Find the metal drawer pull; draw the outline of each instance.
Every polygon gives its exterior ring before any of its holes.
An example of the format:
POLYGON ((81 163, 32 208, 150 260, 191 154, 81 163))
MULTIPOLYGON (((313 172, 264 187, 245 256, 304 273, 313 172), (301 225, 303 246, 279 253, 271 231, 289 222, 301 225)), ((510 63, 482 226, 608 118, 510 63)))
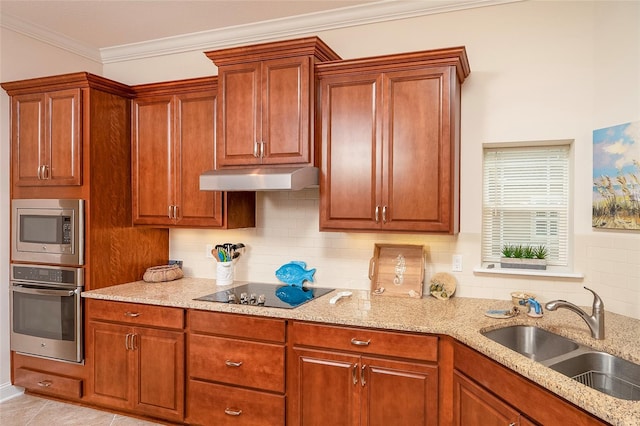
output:
POLYGON ((230 360, 226 360, 225 363, 226 366, 231 367, 240 367, 243 363, 242 361, 238 362, 234 362, 230 360))
POLYGON ((351 340, 351 344, 358 346, 368 346, 370 343, 370 339, 366 341, 355 339, 357 338, 352 338, 351 340))
POLYGON ((52 382, 49 380, 44 380, 39 382, 38 381, 38 386, 47 388, 52 386, 52 382))
POLYGON ((357 373, 358 369, 358 364, 357 363, 353 366, 352 373, 352 377, 353 383, 355 386, 358 382, 358 377, 357 373))
POLYGON ((133 318, 140 316, 140 313, 136 313, 128 311, 124 313, 125 316, 133 318))
POLYGON ((227 408, 224 410, 225 414, 233 416, 239 416, 242 414, 242 410, 227 408))

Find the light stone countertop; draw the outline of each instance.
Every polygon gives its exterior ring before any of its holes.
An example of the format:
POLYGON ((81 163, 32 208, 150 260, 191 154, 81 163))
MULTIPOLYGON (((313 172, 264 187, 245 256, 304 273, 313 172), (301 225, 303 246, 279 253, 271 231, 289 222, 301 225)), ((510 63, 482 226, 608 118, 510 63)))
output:
POLYGON ((510 319, 493 319, 485 316, 484 312, 490 309, 509 309, 512 301, 485 299, 458 298, 442 301, 426 296, 421 299, 375 296, 366 291, 353 291, 352 297, 340 299, 335 305, 328 304, 335 291, 294 309, 282 309, 197 301, 192 299, 243 284, 237 281, 233 286, 217 287, 214 279, 183 278, 172 282, 157 283, 135 282, 84 292, 81 296, 89 298, 242 314, 402 331, 448 335, 452 337, 611 424, 623 426, 640 425, 640 401, 626 401, 609 396, 581 384, 501 345, 483 336, 481 331, 518 324, 535 325, 596 349, 608 352, 635 363, 640 363, 640 320, 606 312, 604 341, 593 339, 585 322, 574 313, 564 309, 552 312, 545 311, 543 318, 531 318, 522 314, 510 319))

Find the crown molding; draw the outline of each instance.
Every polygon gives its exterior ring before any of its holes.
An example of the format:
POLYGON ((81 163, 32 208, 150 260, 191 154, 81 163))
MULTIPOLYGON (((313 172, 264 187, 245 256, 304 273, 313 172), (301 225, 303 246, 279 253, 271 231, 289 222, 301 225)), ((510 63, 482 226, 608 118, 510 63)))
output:
POLYGON ((99 49, 79 42, 74 39, 52 31, 46 28, 20 19, 14 16, 4 13, 1 15, 0 26, 15 32, 56 47, 86 58, 92 61, 102 64, 102 58, 99 49))
POLYGON ((84 44, 63 35, 6 14, 2 14, 0 24, 3 27, 76 54, 102 64, 114 63, 193 51, 204 51, 285 39, 330 30, 454 11, 523 1, 527 0, 453 0, 405 1, 383 0, 377 2, 297 16, 187 34, 141 42, 98 49, 84 44))

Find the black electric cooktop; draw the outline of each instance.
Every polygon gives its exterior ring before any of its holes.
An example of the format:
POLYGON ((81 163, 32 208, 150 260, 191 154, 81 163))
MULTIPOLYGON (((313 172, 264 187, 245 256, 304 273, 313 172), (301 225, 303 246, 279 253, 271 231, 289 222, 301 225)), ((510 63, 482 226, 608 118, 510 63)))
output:
POLYGON ((291 309, 331 292, 333 288, 312 288, 292 289, 285 285, 266 283, 249 283, 224 290, 194 299, 194 300, 234 304, 241 304, 257 306, 291 309), (292 290, 293 297, 286 297, 282 290, 292 290))

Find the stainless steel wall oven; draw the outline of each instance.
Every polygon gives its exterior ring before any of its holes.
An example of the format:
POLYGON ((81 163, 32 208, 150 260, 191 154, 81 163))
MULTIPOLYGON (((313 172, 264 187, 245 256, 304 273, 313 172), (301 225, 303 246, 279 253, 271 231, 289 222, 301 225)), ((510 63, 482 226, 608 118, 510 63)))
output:
POLYGON ((84 283, 84 273, 83 268, 25 264, 11 264, 10 296, 11 320, 11 350, 31 355, 75 362, 83 362, 82 313, 81 293, 84 283))

